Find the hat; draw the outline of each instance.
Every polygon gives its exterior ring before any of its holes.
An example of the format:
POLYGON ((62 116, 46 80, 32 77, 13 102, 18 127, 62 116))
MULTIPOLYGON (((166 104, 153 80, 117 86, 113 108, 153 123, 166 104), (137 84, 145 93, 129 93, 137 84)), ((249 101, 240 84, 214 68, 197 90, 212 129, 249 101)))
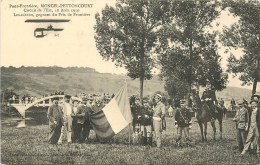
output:
POLYGON ((258 101, 254 99, 250 101, 250 104, 254 102, 257 103, 258 103, 258 101))
POLYGON ((180 104, 186 103, 186 100, 182 99, 181 101, 180 99, 180 104))
POLYGON ((252 95, 252 97, 256 97, 260 98, 260 94, 256 94, 256 93, 252 95))
POLYGON ((70 99, 72 97, 69 95, 65 95, 65 96, 66 99, 70 99))
POLYGON ((73 102, 71 103, 78 102, 80 101, 76 99, 75 99, 71 101, 73 102))
POLYGON ((143 103, 148 103, 148 99, 147 98, 143 98, 143 103))
POLYGON ((238 100, 237 103, 239 105, 243 105, 244 103, 244 101, 242 100, 238 100))
POLYGON ((154 95, 159 98, 162 98, 162 95, 158 94, 154 95))

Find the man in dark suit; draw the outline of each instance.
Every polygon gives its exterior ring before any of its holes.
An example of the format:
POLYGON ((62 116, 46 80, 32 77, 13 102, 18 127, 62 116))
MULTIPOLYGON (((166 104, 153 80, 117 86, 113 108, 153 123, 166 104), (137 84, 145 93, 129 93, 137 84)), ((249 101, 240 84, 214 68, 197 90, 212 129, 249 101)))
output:
POLYGON ((82 104, 78 106, 78 109, 76 113, 77 123, 77 133, 79 137, 79 142, 82 143, 84 142, 86 138, 88 138, 90 131, 91 127, 89 117, 90 111, 90 107, 87 106, 87 98, 82 98, 82 104))
POLYGON ((206 84, 206 88, 202 95, 201 100, 201 101, 205 103, 209 106, 210 110, 211 119, 214 120, 215 120, 216 117, 215 114, 216 116, 215 111, 215 105, 217 102, 215 91, 211 89, 211 86, 209 82, 206 84))
POLYGON ((47 117, 49 120, 50 132, 49 139, 49 143, 52 144, 57 144, 59 139, 61 135, 61 129, 63 125, 63 114, 62 107, 58 105, 58 98, 55 98, 52 105, 48 108, 47 117))

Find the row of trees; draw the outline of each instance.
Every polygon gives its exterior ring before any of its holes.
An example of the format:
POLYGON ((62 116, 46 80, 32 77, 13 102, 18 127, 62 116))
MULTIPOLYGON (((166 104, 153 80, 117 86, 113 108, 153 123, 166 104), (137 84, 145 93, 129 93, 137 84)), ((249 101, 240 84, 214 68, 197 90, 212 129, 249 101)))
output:
POLYGON ((78 72, 83 72, 81 73, 90 72, 96 72, 96 70, 92 68, 88 67, 65 67, 67 68, 55 66, 47 67, 40 66, 36 67, 30 66, 27 67, 23 66, 19 67, 15 67, 11 66, 7 67, 2 66, 1 68, 1 72, 4 73, 9 73, 26 74, 30 73, 41 74, 56 74, 60 72, 73 72, 71 73, 78 72))
POLYGON ((259 80, 259 70, 260 48, 259 33, 260 19, 259 4, 255 1, 247 1, 243 0, 237 1, 197 0, 192 0, 188 1, 178 0, 173 1, 169 0, 118 0, 115 7, 109 6, 105 6, 101 13, 95 14, 96 24, 94 28, 96 32, 95 38, 97 47, 102 57, 106 60, 112 60, 116 65, 125 67, 128 71, 128 76, 134 79, 140 78, 140 98, 143 97, 143 81, 152 77, 152 68, 157 67, 160 69, 162 78, 166 81, 165 85, 166 89, 170 95, 183 95, 189 93, 193 86, 204 86, 208 80, 215 90, 221 90, 225 88, 228 76, 222 69, 220 65, 221 58, 217 51, 218 47, 217 40, 219 36, 217 32, 211 29, 213 23, 221 13, 222 10, 227 9, 236 16, 240 18, 238 23, 230 28, 226 27, 221 35, 221 39, 225 46, 243 48, 244 52, 244 56, 238 59, 231 55, 229 59, 228 71, 234 73, 242 73, 240 79, 245 83, 254 82, 254 87, 252 93, 255 93, 256 85, 259 80))

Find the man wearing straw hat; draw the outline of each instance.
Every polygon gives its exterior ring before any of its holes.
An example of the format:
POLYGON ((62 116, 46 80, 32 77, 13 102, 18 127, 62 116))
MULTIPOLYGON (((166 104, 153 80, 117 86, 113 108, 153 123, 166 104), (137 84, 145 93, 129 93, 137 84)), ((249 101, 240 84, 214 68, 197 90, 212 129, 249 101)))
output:
POLYGON ((251 143, 254 143, 252 142, 256 141, 257 150, 257 154, 259 158, 260 156, 260 122, 260 109, 258 104, 258 100, 254 99, 255 100, 251 100, 250 102, 252 110, 251 114, 249 130, 246 141, 244 148, 241 154, 242 155, 246 154, 249 151, 251 143))
POLYGON ((71 96, 69 95, 65 95, 64 99, 65 101, 62 106, 64 118, 64 127, 62 127, 62 131, 61 136, 58 143, 61 144, 63 139, 64 134, 66 131, 66 138, 68 143, 71 143, 72 141, 72 115, 71 117, 72 113, 72 105, 70 104, 70 100, 71 96))
POLYGON ((161 148, 162 142, 161 143, 162 139, 162 118, 166 117, 165 116, 165 106, 162 102, 161 99, 162 101, 162 95, 158 94, 156 94, 154 98, 156 104, 154 108, 153 119, 153 124, 155 137, 158 149, 159 148, 161 148))

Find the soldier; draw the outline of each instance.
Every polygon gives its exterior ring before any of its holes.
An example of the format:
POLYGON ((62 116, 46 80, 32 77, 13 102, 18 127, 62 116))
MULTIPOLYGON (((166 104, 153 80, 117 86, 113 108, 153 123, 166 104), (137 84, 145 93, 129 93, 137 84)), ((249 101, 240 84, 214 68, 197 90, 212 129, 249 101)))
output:
POLYGON ((212 121, 214 121, 216 117, 215 116, 215 104, 217 103, 215 91, 211 89, 211 86, 209 82, 206 84, 206 88, 202 95, 201 100, 201 101, 205 103, 209 106, 211 118, 212 121))
POLYGON ((153 115, 153 124, 154 132, 156 140, 157 146, 159 148, 161 148, 162 134, 162 118, 166 117, 165 116, 165 106, 162 102, 161 99, 162 101, 162 95, 158 94, 156 94, 154 98, 155 102, 156 106, 155 104, 153 115))
POLYGON ((150 146, 152 146, 152 120, 153 112, 151 107, 150 107, 147 99, 145 99, 143 100, 143 104, 144 106, 142 107, 141 114, 141 129, 142 137, 141 142, 143 146, 144 144, 144 146, 148 144, 150 146))
POLYGON ((63 125, 63 116, 62 107, 58 105, 58 99, 56 98, 54 98, 53 103, 53 105, 52 105, 48 108, 47 117, 49 120, 50 132, 49 139, 49 143, 52 144, 57 144, 58 141, 60 137, 61 133, 61 129, 63 125))
POLYGON ((181 108, 177 108, 175 115, 175 122, 177 126, 177 132, 178 136, 176 142, 178 147, 179 145, 180 147, 180 141, 182 138, 182 132, 184 132, 186 143, 188 145, 190 145, 191 139, 190 141, 189 134, 189 123, 191 120, 191 116, 189 110, 186 106, 186 102, 185 100, 181 100, 180 103, 181 108))
POLYGON ((140 127, 141 111, 141 105, 140 100, 139 98, 135 98, 135 102, 134 103, 131 107, 131 110, 133 118, 133 123, 132 123, 134 134, 136 133, 140 133, 141 129, 140 127))
POLYGON ((237 135, 237 139, 239 150, 239 152, 242 152, 245 144, 246 138, 246 132, 248 128, 249 119, 249 115, 248 111, 244 106, 244 101, 242 100, 240 100, 237 102, 239 107, 233 120, 234 121, 236 122, 237 135))

